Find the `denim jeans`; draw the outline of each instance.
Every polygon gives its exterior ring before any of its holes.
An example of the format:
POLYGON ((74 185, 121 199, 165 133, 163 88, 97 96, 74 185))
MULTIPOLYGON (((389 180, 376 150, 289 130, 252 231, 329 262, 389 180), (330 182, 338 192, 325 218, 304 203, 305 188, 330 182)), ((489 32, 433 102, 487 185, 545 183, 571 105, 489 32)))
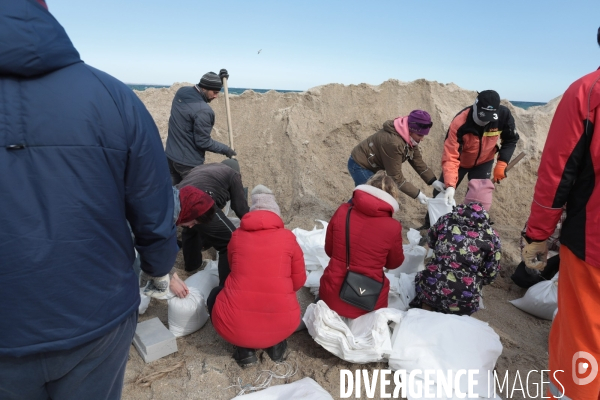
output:
POLYGON ((351 155, 348 160, 348 170, 350 174, 353 179, 356 186, 366 183, 369 178, 375 174, 371 171, 362 167, 353 160, 351 155))
POLYGON ((132 341, 137 325, 137 309, 111 332, 90 342, 68 350, 45 352, 22 357, 0 357, 0 399, 54 400, 100 399, 119 400, 122 393, 125 369, 132 341))

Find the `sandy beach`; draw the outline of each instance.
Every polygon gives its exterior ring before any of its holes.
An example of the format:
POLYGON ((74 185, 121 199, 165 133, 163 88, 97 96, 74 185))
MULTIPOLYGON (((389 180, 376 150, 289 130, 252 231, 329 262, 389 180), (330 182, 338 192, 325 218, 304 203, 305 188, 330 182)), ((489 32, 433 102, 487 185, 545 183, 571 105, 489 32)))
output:
MULTIPOLYGON (((390 80, 377 86, 328 84, 299 93, 278 93, 274 91, 263 94, 248 91, 230 98, 234 143, 241 169, 244 186, 266 185, 275 193, 286 228, 312 229, 317 219, 328 220, 340 203, 349 200, 354 183, 346 170, 347 157, 357 143, 381 128, 382 123, 418 108, 430 112, 434 124, 430 133, 420 146, 425 160, 438 177, 441 171, 441 155, 446 131, 454 115, 473 102, 477 94, 454 85, 421 80, 410 82, 390 80)), ((510 276, 519 262, 519 235, 528 215, 541 154, 550 123, 558 102, 558 97, 545 105, 524 110, 502 101, 512 111, 521 139, 514 154, 525 152, 526 156, 496 188, 490 216, 501 238, 503 250, 500 278, 484 289, 485 308, 472 316, 488 323, 500 337, 504 349, 495 367, 499 375, 509 372, 511 386, 518 371, 524 384, 528 371, 547 369, 547 339, 551 322, 531 316, 514 307, 509 301, 523 296, 525 291, 512 283, 510 276)), ((178 352, 146 365, 132 345, 125 377, 123 399, 232 399, 240 390, 240 385, 252 384, 264 369, 284 374, 286 366, 276 364, 259 351, 260 364, 242 370, 231 357, 233 347, 218 336, 209 321, 201 330, 177 340, 178 352)), ((340 397, 340 369, 387 369, 387 363, 353 364, 339 359, 314 342, 307 331, 303 330, 294 334, 289 340, 287 363, 296 372, 292 377, 272 380, 272 385, 293 382, 310 376, 336 399, 340 397)), ((171 102, 177 89, 189 83, 179 83, 169 88, 149 89, 137 93, 153 116, 164 143, 166 139, 171 102)), ((400 201, 400 211, 394 216, 402 222, 405 241, 407 229, 421 226, 426 210, 419 202, 403 195, 400 201)), ((222 94, 210 104, 217 116, 212 138, 228 144, 227 122, 224 99, 222 94)), ((167 302, 153 299, 146 313, 140 316, 140 322, 157 316, 167 327, 167 302)), ((431 191, 406 163, 403 171, 409 180, 431 197, 431 191)), ((304 287, 298 295, 304 309, 314 298, 304 287)), ((182 278, 187 277, 180 253, 175 267, 182 278)), ((462 202, 466 187, 464 183, 457 189, 456 200, 462 202)), ((224 156, 207 153, 207 162, 220 162, 224 156)), ((510 398, 519 399, 528 398, 523 391, 516 390, 510 398)), ((529 382, 530 393, 534 395, 539 378, 529 382)), ((490 88, 497 90, 502 96, 502 88, 490 88)))

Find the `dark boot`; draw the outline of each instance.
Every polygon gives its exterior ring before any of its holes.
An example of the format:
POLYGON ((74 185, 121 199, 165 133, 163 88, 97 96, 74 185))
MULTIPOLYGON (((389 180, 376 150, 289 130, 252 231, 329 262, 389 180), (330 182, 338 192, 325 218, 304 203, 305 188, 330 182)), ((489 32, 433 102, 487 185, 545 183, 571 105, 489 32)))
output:
POLYGON ((283 341, 273 346, 266 349, 265 351, 274 362, 280 362, 284 360, 284 355, 287 348, 287 340, 283 340, 283 341))
POLYGON ((252 365, 257 364, 258 360, 254 349, 245 348, 241 347, 237 347, 233 354, 233 358, 235 359, 239 366, 243 368, 252 365))

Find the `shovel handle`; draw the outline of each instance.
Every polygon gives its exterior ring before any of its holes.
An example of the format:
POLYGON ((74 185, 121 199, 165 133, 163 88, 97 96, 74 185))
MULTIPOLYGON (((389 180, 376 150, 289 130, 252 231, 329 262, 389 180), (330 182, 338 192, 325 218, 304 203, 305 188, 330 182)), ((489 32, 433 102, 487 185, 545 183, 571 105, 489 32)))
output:
POLYGON ((232 126, 230 108, 229 104, 228 87, 227 82, 228 78, 224 76, 222 80, 223 82, 225 101, 226 111, 228 127, 229 141, 229 147, 234 150, 233 137, 232 126))
POLYGON ((505 169, 505 171, 509 171, 511 169, 520 161, 525 157, 525 152, 521 152, 520 154, 511 161, 510 161, 505 169))

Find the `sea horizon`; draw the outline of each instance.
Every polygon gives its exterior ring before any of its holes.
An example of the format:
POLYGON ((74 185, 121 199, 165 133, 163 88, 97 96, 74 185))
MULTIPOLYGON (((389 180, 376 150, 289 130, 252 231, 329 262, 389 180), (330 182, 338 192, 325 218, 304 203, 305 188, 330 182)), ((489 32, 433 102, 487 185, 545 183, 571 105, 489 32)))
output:
MULTIPOLYGON (((229 94, 233 94, 238 95, 242 94, 245 90, 251 90, 258 93, 265 93, 272 90, 282 93, 299 92, 303 92, 303 90, 270 89, 246 88, 234 88, 232 87, 228 89, 229 94)), ((509 100, 515 107, 518 107, 523 109, 527 109, 534 106, 541 106, 547 104, 547 102, 518 101, 509 100)), ((127 84, 132 90, 143 91, 149 88, 168 88, 172 85, 137 84, 127 84)))

